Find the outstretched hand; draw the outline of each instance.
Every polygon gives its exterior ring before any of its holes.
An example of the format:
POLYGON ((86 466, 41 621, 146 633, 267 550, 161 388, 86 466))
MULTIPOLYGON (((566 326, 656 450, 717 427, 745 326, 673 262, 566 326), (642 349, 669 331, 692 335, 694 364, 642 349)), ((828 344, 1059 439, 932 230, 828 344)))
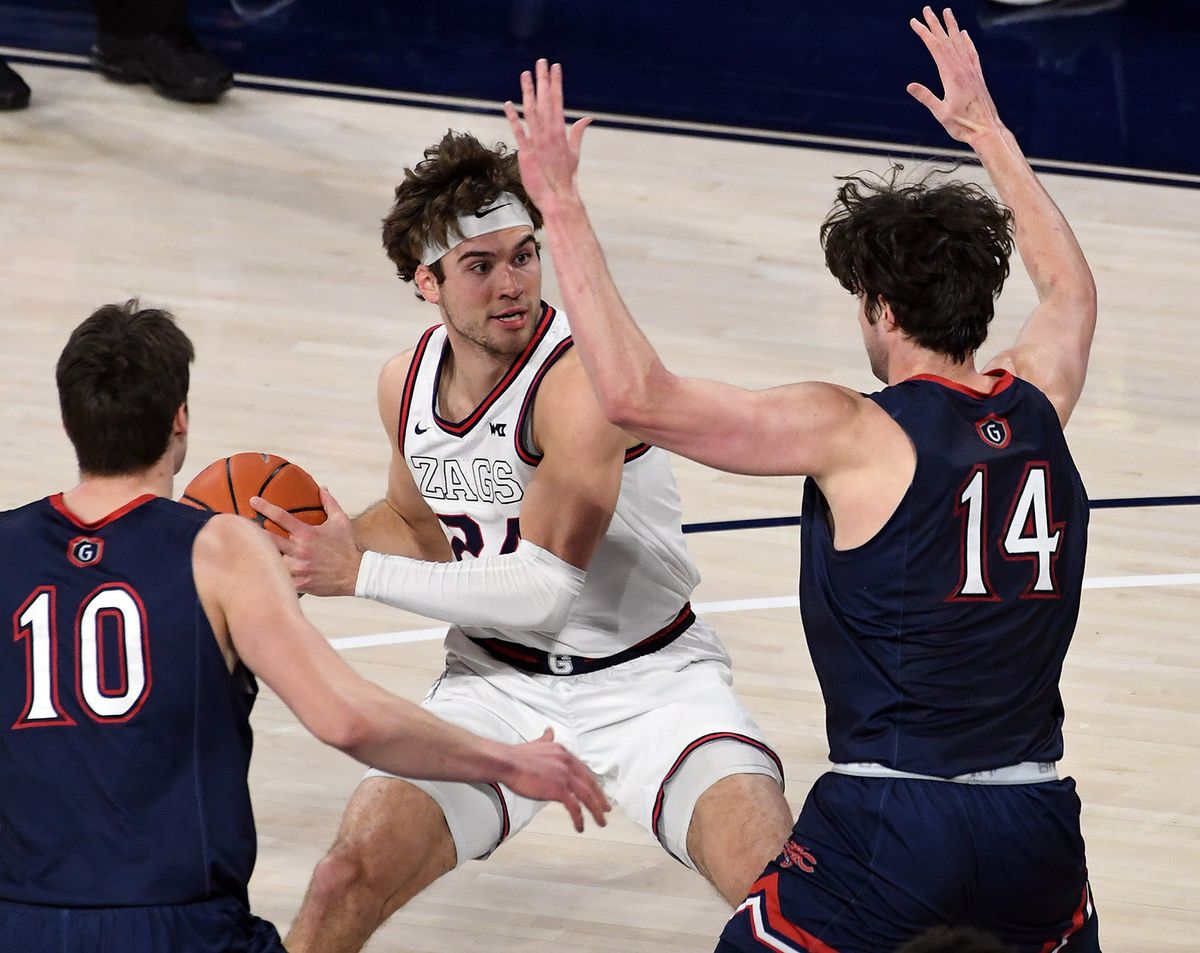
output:
POLYGON ((251 497, 250 504, 253 509, 281 527, 290 535, 286 538, 270 535, 283 558, 297 592, 322 596, 354 595, 361 555, 354 541, 350 520, 327 488, 321 486, 320 498, 328 518, 324 523, 314 526, 306 523, 274 504, 260 497, 251 497))
POLYGON ((553 729, 547 728, 543 735, 535 741, 515 746, 513 767, 507 776, 499 779, 515 793, 534 800, 557 801, 563 804, 572 818, 576 832, 584 830, 583 807, 587 809, 599 826, 606 826, 605 814, 609 809, 609 804, 595 776, 584 764, 559 744, 553 741, 553 729))
POLYGON ((521 76, 523 123, 511 101, 505 103, 504 110, 512 129, 517 146, 522 183, 534 203, 540 207, 572 193, 575 187, 575 177, 579 163, 583 133, 592 120, 589 116, 578 120, 567 129, 563 109, 563 89, 562 68, 560 64, 549 65, 545 58, 536 62, 535 72, 525 71, 521 76))
POLYGON ((996 108, 986 86, 977 52, 969 35, 959 27, 952 11, 948 8, 943 11, 944 25, 930 7, 926 6, 923 11, 924 22, 915 18, 910 21, 911 28, 922 40, 934 59, 945 92, 941 100, 926 87, 918 83, 908 84, 907 91, 928 109, 955 140, 971 145, 977 137, 1000 124, 996 108))

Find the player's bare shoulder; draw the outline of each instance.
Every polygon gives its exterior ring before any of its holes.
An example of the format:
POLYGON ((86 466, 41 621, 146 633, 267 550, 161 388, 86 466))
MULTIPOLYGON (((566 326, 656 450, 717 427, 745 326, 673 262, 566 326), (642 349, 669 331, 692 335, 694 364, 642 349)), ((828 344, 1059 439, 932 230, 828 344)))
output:
POLYGON ((218 513, 210 518, 197 535, 193 547, 193 566, 199 587, 202 575, 208 577, 218 575, 234 566, 258 563, 267 560, 278 560, 278 554, 263 531, 253 521, 240 516, 218 513))
POLYGON ((395 355, 384 363, 378 377, 377 392, 378 406, 381 419, 389 433, 393 432, 399 419, 400 407, 405 385, 416 349, 412 348, 395 355))
POLYGON ((409 372, 416 349, 410 348, 395 355, 386 361, 381 368, 378 379, 380 397, 385 393, 394 393, 397 400, 406 378, 409 372))

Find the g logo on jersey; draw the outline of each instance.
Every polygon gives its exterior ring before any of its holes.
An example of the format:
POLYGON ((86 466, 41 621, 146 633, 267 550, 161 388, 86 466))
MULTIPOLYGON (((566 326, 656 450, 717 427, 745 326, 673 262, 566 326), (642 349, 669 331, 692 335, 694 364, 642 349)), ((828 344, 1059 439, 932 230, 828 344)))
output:
POLYGON ((1009 445, 1011 438, 1011 432, 1006 420, 993 414, 989 415, 975 424, 979 436, 988 445, 996 449, 1004 449, 1009 445))
POLYGON ((77 567, 82 568, 98 563, 103 556, 103 539, 91 537, 76 537, 68 543, 67 556, 70 562, 77 567))
POLYGON ((548 655, 548 664, 551 671, 557 675, 571 675, 574 671, 573 661, 570 656, 560 655, 548 655))

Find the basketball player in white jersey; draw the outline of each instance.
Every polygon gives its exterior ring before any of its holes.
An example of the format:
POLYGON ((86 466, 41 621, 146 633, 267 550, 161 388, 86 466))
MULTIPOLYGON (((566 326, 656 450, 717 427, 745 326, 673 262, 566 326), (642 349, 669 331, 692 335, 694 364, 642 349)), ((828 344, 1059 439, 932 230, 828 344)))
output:
MULTIPOLYGON (((441 323, 424 332, 416 348, 391 359, 380 376, 378 405, 393 452, 387 498, 351 523, 327 494, 328 523, 310 528, 260 500, 255 507, 293 532, 280 546, 299 590, 324 595, 356 594, 450 622, 446 671, 424 701, 431 712, 504 742, 539 738, 547 726, 600 777, 611 800, 652 833, 672 856, 702 873, 731 904, 741 900, 764 864, 777 854, 792 827, 778 760, 732 689, 728 655, 710 627, 696 620, 688 602, 699 577, 682 541, 678 496, 665 452, 640 443, 606 421, 575 353, 565 315, 541 301, 541 265, 535 233, 542 219, 521 185, 515 154, 452 131, 406 174, 384 226, 384 244, 400 275, 440 311, 441 323)), ((318 866, 286 944, 292 953, 356 951, 394 910, 454 866, 488 855, 543 807, 500 786, 430 783, 371 772, 350 800, 335 845, 318 866)))

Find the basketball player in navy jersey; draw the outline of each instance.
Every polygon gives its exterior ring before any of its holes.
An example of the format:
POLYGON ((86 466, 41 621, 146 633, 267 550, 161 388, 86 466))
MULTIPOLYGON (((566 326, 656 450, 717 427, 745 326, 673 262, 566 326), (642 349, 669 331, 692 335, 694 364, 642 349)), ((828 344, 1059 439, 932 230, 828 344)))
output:
MULTIPOLYGON (((731 905, 739 901, 791 827, 779 762, 734 691, 727 654, 717 635, 689 606, 699 576, 683 542, 678 495, 667 457, 607 421, 572 347, 567 315, 541 300, 541 266, 535 232, 542 218, 523 190, 514 153, 452 131, 407 170, 383 229, 385 246, 401 278, 412 282, 440 321, 384 366, 378 386, 379 407, 393 455, 387 499, 351 523, 329 497, 327 524, 309 528, 270 504, 251 502, 295 534, 280 547, 300 589, 318 594, 358 594, 453 623, 447 638, 447 668, 424 702, 436 714, 485 735, 514 742, 545 723, 602 778, 613 802, 655 836, 672 856, 706 876, 731 905)), ((488 854, 530 822, 543 805, 498 786, 434 783, 370 772, 348 804, 336 842, 318 868, 286 942, 292 953, 344 953, 358 949, 389 914, 446 872, 488 854)))
POLYGON ((830 383, 802 383, 759 391, 675 376, 664 367, 620 300, 576 188, 583 120, 565 131, 560 68, 542 63, 522 77, 524 125, 508 103, 525 185, 543 213, 564 300, 572 312, 577 347, 609 418, 643 440, 730 472, 807 475, 802 514, 801 606, 806 636, 825 699, 832 769, 816 782, 782 851, 768 866, 726 927, 719 949, 863 953, 891 950, 934 924, 967 924, 988 930, 1022 953, 1099 950, 1073 780, 1057 778, 1064 716, 1057 681, 1077 617, 1087 535, 1088 501, 1061 432, 1081 394, 1096 317, 1094 281, 1073 233, 996 114, 972 42, 946 10, 941 21, 928 7, 912 27, 931 52, 945 91, 941 99, 917 83, 908 87, 955 138, 973 147, 1005 206, 974 185, 846 181, 821 232, 830 271, 858 298, 858 318, 872 370, 888 386, 869 397, 830 383), (974 362, 1008 269, 1011 227, 1040 299, 1015 342, 980 372, 974 362))
POLYGON ((24 953, 284 953, 275 928, 250 914, 246 894, 257 848, 247 782, 256 672, 318 738, 369 764, 426 777, 504 783, 532 797, 562 800, 582 828, 581 803, 601 819, 605 800, 589 771, 549 737, 516 748, 479 738, 391 695, 355 674, 301 614, 286 571, 264 534, 247 519, 196 511, 168 499, 188 443, 187 395, 192 344, 165 311, 136 309, 133 304, 102 307, 73 331, 57 365, 63 423, 76 451, 81 472, 77 487, 0 514, 0 616, 11 621, 11 636, 0 645, 0 948, 24 953))

